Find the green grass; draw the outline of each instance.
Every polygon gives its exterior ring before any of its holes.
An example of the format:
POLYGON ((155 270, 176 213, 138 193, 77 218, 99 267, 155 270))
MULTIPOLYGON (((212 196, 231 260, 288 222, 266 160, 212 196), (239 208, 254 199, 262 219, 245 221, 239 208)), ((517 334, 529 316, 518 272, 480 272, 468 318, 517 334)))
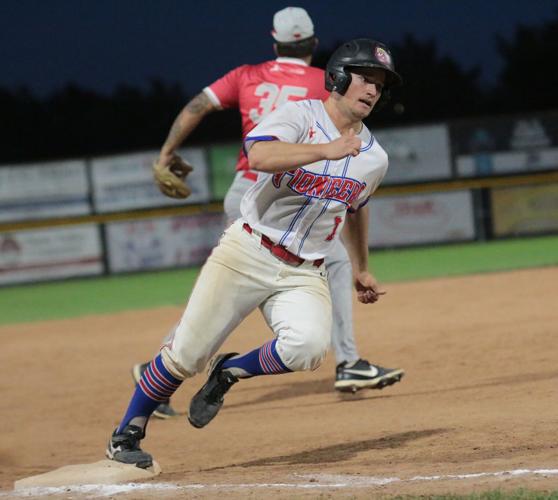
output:
POLYGON ((558 491, 544 492, 521 489, 507 492, 497 490, 467 495, 460 495, 450 494, 446 495, 412 496, 399 496, 391 497, 391 500, 416 500, 420 499, 437 500, 558 500, 558 491))
MULTIPOLYGON (((109 313, 125 310, 151 308, 166 305, 181 305, 185 303, 198 273, 198 269, 180 269, 175 270, 37 284, 0 288, 0 324, 5 324, 74 317, 89 314, 109 313)), ((474 243, 405 249, 375 251, 371 256, 371 267, 379 281, 384 283, 535 267, 558 265, 558 236, 518 239, 485 243, 474 243)))
POLYGON ((0 289, 0 324, 74 317, 88 314, 109 313, 132 309, 154 308, 160 306, 185 304, 198 273, 198 268, 105 277, 72 280, 11 287, 0 289))
POLYGON ((558 236, 549 236, 545 237, 493 241, 488 243, 473 243, 383 251, 371 255, 371 267, 379 280, 385 282, 402 281, 488 272, 554 265, 558 264, 558 236))

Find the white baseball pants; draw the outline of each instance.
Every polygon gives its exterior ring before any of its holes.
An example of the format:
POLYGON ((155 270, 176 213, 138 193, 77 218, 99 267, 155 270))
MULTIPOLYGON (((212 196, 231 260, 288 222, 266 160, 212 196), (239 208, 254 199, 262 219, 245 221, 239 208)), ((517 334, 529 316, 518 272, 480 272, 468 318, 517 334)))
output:
MULTIPOLYGON (((337 365, 343 361, 352 362, 359 359, 359 354, 355 343, 353 325, 353 285, 352 268, 348 254, 341 240, 339 238, 332 247, 332 253, 325 258, 325 263, 328 276, 333 307, 332 345, 337 365)), ((229 224, 241 217, 240 210, 241 199, 249 188, 254 185, 253 181, 243 177, 243 172, 238 172, 224 199, 224 208, 229 224)))
POLYGON ((325 357, 330 343, 331 321, 331 302, 324 264, 318 268, 307 262, 298 267, 282 262, 260 243, 260 237, 254 233, 250 234, 242 228, 243 220, 238 220, 226 230, 201 271, 184 313, 172 337, 161 350, 165 364, 174 376, 183 379, 202 371, 207 362, 218 350, 227 337, 242 320, 258 306, 269 326, 277 338, 276 349, 284 364, 293 371, 312 370, 317 368, 325 357))

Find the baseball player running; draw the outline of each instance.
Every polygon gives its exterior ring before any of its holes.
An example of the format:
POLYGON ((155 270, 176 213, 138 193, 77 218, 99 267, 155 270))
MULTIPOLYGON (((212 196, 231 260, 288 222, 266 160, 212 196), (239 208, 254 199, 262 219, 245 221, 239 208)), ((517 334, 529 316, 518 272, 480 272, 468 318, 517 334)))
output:
POLYGON ((173 334, 142 374, 123 419, 110 438, 106 452, 110 459, 144 468, 152 465, 152 457, 140 448, 149 417, 158 405, 172 396, 184 379, 199 373, 238 324, 258 307, 275 336, 261 346, 245 354, 226 353, 215 356, 206 382, 190 401, 188 420, 194 427, 203 428, 216 416, 229 389, 243 378, 316 369, 325 357, 330 344, 332 309, 324 259, 333 249, 342 232, 351 258, 354 284, 360 303, 373 304, 384 294, 368 269, 368 200, 385 175, 388 164, 387 155, 363 122, 380 100, 387 98, 390 87, 402 81, 396 73, 388 46, 372 40, 358 39, 344 44, 334 52, 328 63, 325 75, 326 89, 333 91, 325 102, 315 99, 287 103, 261 121, 244 140, 250 168, 258 173, 257 180, 242 199, 240 218, 227 228, 202 269, 185 310, 173 334))
MULTIPOLYGON (((278 57, 274 60, 255 65, 243 65, 233 70, 206 88, 187 105, 177 118, 161 151, 159 164, 167 163, 173 156, 176 150, 209 112, 225 108, 238 107, 242 117, 242 133, 243 139, 268 114, 286 102, 308 98, 326 100, 330 93, 323 87, 324 75, 323 70, 309 66, 317 42, 312 21, 304 8, 288 7, 274 14, 272 34, 275 40, 274 49, 278 57)), ((361 358, 355 345, 352 315, 352 269, 347 252, 340 240, 336 239, 325 260, 330 283, 336 283, 331 288, 333 310, 332 345, 337 363, 335 389, 339 391, 354 391, 365 388, 381 388, 399 381, 405 372, 400 369, 390 369, 375 365, 361 358)), ((240 151, 236 169, 237 174, 224 200, 225 211, 230 224, 240 217, 240 201, 247 190, 256 183, 257 173, 249 168, 247 157, 240 151)), ((159 406, 153 416, 168 418, 177 414, 167 401, 159 406)), ((137 383, 148 363, 135 365, 132 372, 137 383)))

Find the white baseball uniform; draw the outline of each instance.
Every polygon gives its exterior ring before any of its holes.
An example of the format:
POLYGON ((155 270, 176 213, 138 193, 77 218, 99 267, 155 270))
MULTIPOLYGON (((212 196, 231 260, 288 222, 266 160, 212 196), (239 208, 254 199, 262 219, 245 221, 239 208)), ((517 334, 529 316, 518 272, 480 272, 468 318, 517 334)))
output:
MULTIPOLYGON (((365 204, 372 193, 379 185, 387 170, 387 155, 368 130, 364 125, 358 136, 362 140, 361 153, 355 157, 349 156, 338 161, 322 160, 290 171, 272 175, 259 172, 257 183, 245 194, 241 204, 241 214, 249 224, 292 252, 306 259, 322 258, 329 253, 343 226, 347 210, 356 210, 365 204)), ((321 100, 305 100, 285 104, 261 122, 245 139, 245 147, 249 148, 254 141, 275 140, 291 143, 317 144, 330 142, 340 137, 340 133, 330 119, 321 100)))
MULTIPOLYGON (((364 125, 359 134, 362 143, 359 156, 349 156, 337 161, 323 160, 278 174, 259 173, 257 181, 247 192, 241 203, 242 217, 226 230, 202 270, 174 336, 162 351, 166 366, 180 378, 190 376, 200 371, 236 326, 258 306, 277 338, 276 349, 284 364, 293 371, 315 369, 324 358, 330 343, 331 319, 330 294, 322 259, 333 249, 342 229, 347 211, 362 208, 387 171, 387 155, 364 125), (285 262, 269 251, 270 242, 305 260, 300 266, 285 262)), ((255 141, 270 140, 311 144, 328 143, 341 135, 329 118, 322 102, 318 100, 304 100, 286 104, 266 117, 244 140, 247 150, 255 141)))

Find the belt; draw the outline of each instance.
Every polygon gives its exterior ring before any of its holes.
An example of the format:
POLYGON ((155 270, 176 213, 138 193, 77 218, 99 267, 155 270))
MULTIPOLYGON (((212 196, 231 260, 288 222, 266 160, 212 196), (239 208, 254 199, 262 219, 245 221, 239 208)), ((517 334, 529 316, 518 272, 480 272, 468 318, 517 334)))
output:
MULTIPOLYGON (((289 251, 283 246, 274 243, 270 238, 265 235, 261 234, 261 244, 266 248, 274 255, 281 260, 296 267, 302 265, 306 260, 289 251)), ((309 262, 315 267, 319 267, 323 264, 324 260, 323 258, 309 262)), ((254 231, 248 223, 243 223, 243 229, 251 235, 254 231)))

